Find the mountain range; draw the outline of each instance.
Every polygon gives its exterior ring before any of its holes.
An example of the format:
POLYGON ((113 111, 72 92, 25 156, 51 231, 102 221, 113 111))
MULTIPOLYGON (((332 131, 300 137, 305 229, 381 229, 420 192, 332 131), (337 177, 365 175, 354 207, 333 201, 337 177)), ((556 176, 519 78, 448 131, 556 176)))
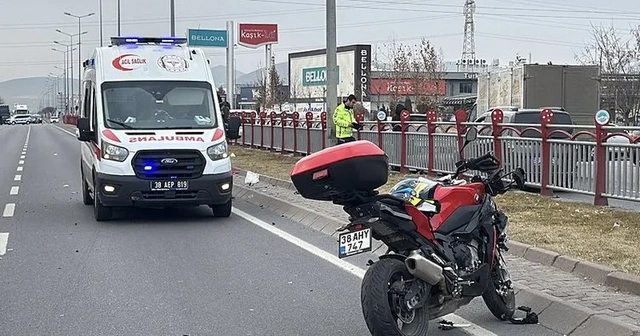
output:
MULTIPOLYGON (((40 96, 46 88, 49 81, 49 77, 31 77, 27 78, 17 78, 5 81, 0 83, 0 96, 4 101, 4 103, 12 106, 16 103, 21 104, 27 104, 31 111, 36 111, 40 106, 40 96)), ((249 73, 244 73, 240 71, 235 71, 236 81, 236 85, 247 86, 254 85, 264 69, 259 69, 249 73)), ((226 82, 226 66, 219 65, 211 68, 214 80, 217 86, 225 86, 226 82)), ((276 68, 284 83, 288 83, 288 63, 285 62, 276 64, 276 68)), ((74 81, 74 90, 77 90, 77 77, 74 81)), ((62 80, 58 83, 60 88, 64 85, 62 80)))

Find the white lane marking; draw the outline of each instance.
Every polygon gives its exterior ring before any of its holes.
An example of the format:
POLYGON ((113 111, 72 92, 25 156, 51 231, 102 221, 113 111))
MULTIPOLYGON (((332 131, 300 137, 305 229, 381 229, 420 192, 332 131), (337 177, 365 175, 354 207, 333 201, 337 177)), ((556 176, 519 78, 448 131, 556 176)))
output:
POLYGON ((22 179, 22 175, 18 174, 16 176, 15 174, 14 181, 21 181, 22 179))
POLYGON ((25 155, 26 153, 26 151, 21 152, 22 155, 25 155))
MULTIPOLYGON (((259 227, 291 243, 324 260, 361 279, 365 276, 366 270, 345 261, 325 251, 267 223, 249 214, 234 207, 233 213, 259 227)), ((454 314, 448 314, 447 318, 457 323, 470 325, 471 327, 459 330, 475 336, 499 336, 461 317, 454 314)))
POLYGON ((18 195, 19 191, 19 186, 12 186, 12 187, 9 194, 13 196, 16 195, 18 195))
POLYGON ((21 155, 20 158, 21 159, 25 159, 25 155, 21 155))
POLYGON ((20 167, 17 167, 17 171, 23 171, 23 167, 22 166, 18 166, 20 167))
POLYGON ((0 256, 3 256, 6 252, 8 241, 8 239, 9 233, 0 233, 0 256))
POLYGON ((75 134, 72 132, 66 130, 61 127, 57 126, 53 126, 58 129, 59 129, 59 130, 64 132, 73 137, 76 138, 76 134, 75 134))
POLYGON ((17 163, 21 165, 24 164, 24 160, 21 160, 17 163))
POLYGON ((3 217, 7 218, 8 217, 13 217, 15 212, 15 203, 7 203, 4 208, 3 213, 3 217))

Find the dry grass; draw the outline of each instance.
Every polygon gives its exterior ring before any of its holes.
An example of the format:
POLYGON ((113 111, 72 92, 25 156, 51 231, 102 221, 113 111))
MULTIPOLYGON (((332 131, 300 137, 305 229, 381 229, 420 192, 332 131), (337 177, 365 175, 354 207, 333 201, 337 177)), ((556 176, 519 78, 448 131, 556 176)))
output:
MULTIPOLYGON (((510 218, 510 235, 513 240, 529 244, 580 259, 606 265, 621 271, 640 275, 640 213, 630 212, 604 207, 597 207, 583 203, 568 202, 529 193, 512 192, 498 197, 496 201, 510 218)), ((299 158, 236 146, 232 146, 231 151, 236 155, 232 160, 234 167, 250 170, 262 174, 287 181, 293 165, 299 158)), ((387 190, 407 175, 391 174, 388 183, 380 189, 387 190)))

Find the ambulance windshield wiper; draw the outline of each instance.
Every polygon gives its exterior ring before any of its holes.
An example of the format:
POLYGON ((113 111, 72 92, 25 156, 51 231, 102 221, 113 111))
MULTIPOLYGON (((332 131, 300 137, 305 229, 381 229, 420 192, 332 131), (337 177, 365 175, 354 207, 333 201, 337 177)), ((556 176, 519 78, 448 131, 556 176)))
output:
POLYGON ((130 125, 126 124, 122 122, 117 121, 112 119, 107 119, 107 121, 123 127, 124 128, 130 129, 134 129, 135 128, 130 125))

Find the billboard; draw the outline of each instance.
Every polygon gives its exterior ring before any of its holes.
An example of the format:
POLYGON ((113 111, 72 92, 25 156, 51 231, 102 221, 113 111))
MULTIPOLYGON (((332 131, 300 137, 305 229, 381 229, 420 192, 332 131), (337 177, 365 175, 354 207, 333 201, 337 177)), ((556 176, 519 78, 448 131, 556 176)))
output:
POLYGON ((250 48, 257 48, 265 45, 278 43, 278 28, 277 24, 249 24, 241 23, 239 25, 238 44, 250 48))
POLYGON ((226 48, 228 45, 228 35, 226 30, 193 29, 188 29, 187 33, 188 41, 188 46, 213 47, 221 47, 226 48))
POLYGON ((424 94, 431 95, 439 95, 444 96, 446 92, 445 80, 416 80, 409 78, 376 78, 371 80, 371 94, 376 95, 390 95, 407 96, 424 94), (423 87, 420 89, 416 87, 417 83, 423 87))
MULTIPOLYGON (((326 93, 326 53, 323 49, 289 54, 289 91, 292 102, 303 103, 316 103, 324 101, 326 93)), ((370 101, 371 89, 371 45, 350 45, 339 47, 337 51, 338 96, 343 98, 353 93, 360 100, 365 102, 370 101)))

